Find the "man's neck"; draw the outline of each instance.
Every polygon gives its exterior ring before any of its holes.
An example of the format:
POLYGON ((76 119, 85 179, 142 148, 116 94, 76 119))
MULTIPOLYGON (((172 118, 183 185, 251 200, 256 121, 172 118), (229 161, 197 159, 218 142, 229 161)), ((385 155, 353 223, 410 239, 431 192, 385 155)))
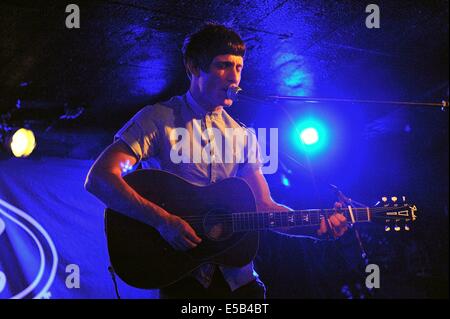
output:
POLYGON ((192 97, 199 106, 207 112, 212 112, 219 111, 223 109, 223 106, 219 105, 214 106, 209 103, 202 97, 198 91, 192 88, 190 88, 189 91, 192 97))

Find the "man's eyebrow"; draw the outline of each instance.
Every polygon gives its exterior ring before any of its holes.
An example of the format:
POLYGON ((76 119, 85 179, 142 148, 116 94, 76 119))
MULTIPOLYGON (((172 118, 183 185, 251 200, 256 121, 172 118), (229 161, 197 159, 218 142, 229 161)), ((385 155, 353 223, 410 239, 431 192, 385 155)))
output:
MULTIPOLYGON (((216 61, 216 63, 228 65, 227 66, 233 65, 235 63, 228 61, 216 61)), ((243 64, 239 63, 235 64, 239 67, 243 67, 243 64)))

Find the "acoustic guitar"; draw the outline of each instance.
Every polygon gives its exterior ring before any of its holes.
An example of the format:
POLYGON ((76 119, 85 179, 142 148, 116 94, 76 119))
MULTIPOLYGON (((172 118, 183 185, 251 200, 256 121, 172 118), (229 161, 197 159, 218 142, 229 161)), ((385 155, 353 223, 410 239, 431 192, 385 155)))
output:
MULTIPOLYGON (((203 241, 195 248, 187 251, 176 251, 163 239, 155 228, 108 208, 105 211, 105 224, 110 261, 115 271, 122 280, 134 287, 148 289, 160 288, 174 283, 196 268, 206 263, 211 263, 233 267, 240 267, 249 263, 257 253, 259 238, 259 231, 273 229, 279 227, 295 227, 319 225, 321 220, 334 213, 335 209, 319 209, 297 210, 286 212, 257 212, 254 196, 248 184, 242 178, 228 178, 204 187, 197 186, 173 174, 164 171, 149 169, 135 171, 125 176, 124 180, 143 197, 162 207, 169 212, 182 218, 190 224, 203 241)), ((386 198, 381 201, 382 206, 359 208, 348 208, 340 210, 350 223, 381 221, 386 224, 386 230, 410 230, 407 222, 416 220, 416 207, 406 203, 405 197, 402 202, 393 197, 393 202, 386 198)))

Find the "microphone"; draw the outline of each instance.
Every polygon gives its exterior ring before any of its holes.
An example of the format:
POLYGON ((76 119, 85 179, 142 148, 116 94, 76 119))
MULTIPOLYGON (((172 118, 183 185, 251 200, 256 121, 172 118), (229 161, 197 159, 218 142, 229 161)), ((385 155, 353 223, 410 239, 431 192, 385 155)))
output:
POLYGON ((239 101, 240 98, 244 98, 242 99, 245 100, 258 103, 265 102, 266 98, 260 97, 251 96, 247 94, 243 94, 242 91, 243 91, 240 87, 235 85, 231 85, 227 90, 227 98, 231 99, 234 102, 239 101))
POLYGON ((230 100, 236 101, 238 100, 238 96, 239 94, 242 90, 239 86, 231 85, 227 90, 227 98, 232 99, 230 100))

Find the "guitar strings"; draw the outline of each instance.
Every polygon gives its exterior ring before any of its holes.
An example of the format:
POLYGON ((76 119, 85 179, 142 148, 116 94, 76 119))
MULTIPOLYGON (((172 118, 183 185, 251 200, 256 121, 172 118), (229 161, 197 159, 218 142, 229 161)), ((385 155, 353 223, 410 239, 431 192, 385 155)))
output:
MULTIPOLYGON (((238 215, 260 215, 269 214, 290 213, 294 214, 307 213, 321 213, 336 212, 335 209, 307 209, 305 210, 300 210, 286 211, 278 212, 274 211, 248 212, 233 212, 222 214, 218 214, 213 216, 230 216, 231 214, 238 215)), ((391 207, 374 207, 369 209, 370 212, 377 212, 388 211, 394 209, 391 207)), ((352 212, 367 214, 367 208, 352 208, 352 212)), ((193 215, 187 215, 183 218, 203 218, 203 216, 193 215)), ((337 212, 342 212, 346 213, 350 210, 346 208, 338 211, 337 212)), ((395 207, 397 210, 403 207, 395 207)), ((404 207, 407 208, 407 206, 404 207)))
MULTIPOLYGON (((221 221, 221 220, 225 221, 234 218, 235 220, 239 218, 247 219, 247 221, 256 220, 263 218, 268 215, 272 213, 260 213, 235 213, 216 215, 212 217, 215 221, 221 221)), ((387 216, 378 216, 371 214, 370 219, 380 219, 400 217, 401 218, 412 218, 412 216, 403 216, 399 215, 387 216)), ((204 220, 204 216, 179 216, 185 220, 194 222, 200 220, 204 220)), ((366 217, 368 213, 365 211, 358 211, 353 213, 356 215, 356 219, 360 219, 361 216, 366 217)), ((317 211, 316 214, 307 216, 311 219, 323 212, 321 211, 317 211)), ((290 212, 293 216, 297 217, 303 213, 301 212, 290 212)), ((373 209, 371 213, 386 212, 390 210, 380 210, 374 211, 373 209)), ((274 218, 279 218, 276 212, 271 214, 276 216, 274 218)), ((344 215, 349 214, 345 210, 344 215)), ((349 217, 348 215, 345 217, 349 217)))
MULTIPOLYGON (((286 212, 243 212, 223 214, 213 215, 212 219, 216 222, 222 222, 231 221, 252 224, 261 222, 261 218, 257 218, 261 215, 263 224, 265 215, 273 214, 277 220, 284 220, 281 218, 277 218, 277 213, 290 213, 295 216, 307 213, 316 213, 313 215, 308 215, 308 219, 311 220, 315 218, 320 218, 320 213, 335 212, 337 211, 334 209, 326 209, 322 210, 314 209, 309 210, 301 210, 286 212), (239 218, 245 219, 240 221, 239 218)), ((385 219, 398 217, 405 218, 410 216, 378 216, 371 214, 373 213, 387 212, 393 209, 393 207, 375 207, 370 209, 370 213, 371 213, 370 219, 385 219)), ((204 216, 188 215, 186 216, 181 216, 181 218, 192 224, 204 224, 204 216)), ((362 217, 367 218, 367 208, 355 208, 351 210, 355 213, 357 222, 362 217)), ((343 213, 344 215, 349 213, 349 209, 341 209, 339 212, 343 213)), ((394 207, 397 209, 403 207, 394 207)), ((407 205, 405 208, 409 208, 407 205)))
MULTIPOLYGON (((230 216, 231 214, 236 215, 262 215, 269 214, 290 213, 294 214, 309 213, 320 213, 337 212, 335 209, 307 209, 305 210, 300 210, 286 211, 278 212, 272 211, 250 212, 233 212, 222 214, 218 214, 213 216, 230 216)), ((386 212, 393 209, 392 207, 375 207, 373 208, 369 208, 369 212, 377 212, 375 213, 386 211, 386 212)), ((361 214, 367 214, 367 208, 352 208, 352 211, 361 214)), ((203 218, 203 216, 193 215, 187 215, 183 218, 203 218)), ((346 208, 338 211, 339 212, 348 213, 350 209, 346 208)), ((395 207, 397 210, 403 207, 395 207)), ((409 208, 406 205, 405 208, 409 208)))

